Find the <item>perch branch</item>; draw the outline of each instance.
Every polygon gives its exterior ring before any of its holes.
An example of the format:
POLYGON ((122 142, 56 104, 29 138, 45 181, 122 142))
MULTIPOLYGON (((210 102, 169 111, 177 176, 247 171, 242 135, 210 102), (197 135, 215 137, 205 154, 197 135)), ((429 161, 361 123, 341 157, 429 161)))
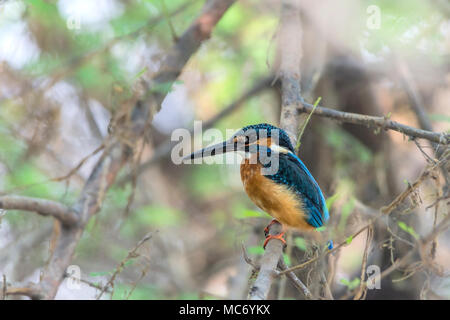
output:
MULTIPOLYGON (((300 86, 300 61, 302 53, 301 26, 299 0, 283 0, 282 4, 280 20, 281 25, 278 33, 279 41, 278 47, 280 63, 278 75, 281 81, 281 104, 280 125, 289 135, 294 146, 296 143, 300 121, 300 116, 296 111, 297 105, 301 105, 300 86)), ((282 258, 283 246, 282 242, 270 240, 266 246, 264 254, 261 260, 261 266, 257 277, 249 292, 249 299, 254 300, 260 300, 267 299, 280 258, 282 258)), ((281 232, 281 224, 272 224, 269 228, 269 235, 275 235, 281 232)))
MULTIPOLYGON (((279 259, 280 259, 283 248, 283 243, 278 240, 276 241, 268 241, 264 254, 261 259, 258 275, 254 283, 250 289, 248 297, 251 300, 263 300, 267 299, 271 286, 272 282, 276 275, 276 270, 279 259)), ((274 235, 281 233, 281 225, 276 223, 272 225, 270 229, 269 234, 274 235)))

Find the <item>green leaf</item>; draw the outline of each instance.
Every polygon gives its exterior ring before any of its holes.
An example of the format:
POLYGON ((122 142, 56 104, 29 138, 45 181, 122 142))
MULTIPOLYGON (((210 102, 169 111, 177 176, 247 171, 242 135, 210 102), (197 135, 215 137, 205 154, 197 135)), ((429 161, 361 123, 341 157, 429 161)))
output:
POLYGON ((338 198, 339 194, 337 193, 336 193, 330 197, 329 196, 326 200, 326 205, 328 210, 330 210, 330 209, 333 204, 338 198))
POLYGON ((398 226, 403 230, 411 235, 416 239, 420 238, 419 237, 419 236, 413 228, 409 226, 405 223, 402 221, 398 221, 398 226))
POLYGON ((233 217, 235 217, 237 219, 256 218, 254 217, 260 218, 262 217, 269 218, 271 217, 266 213, 261 211, 252 210, 248 209, 242 209, 244 210, 239 210, 233 211, 233 217))
POLYGON ((351 281, 347 280, 349 279, 341 278, 343 279, 340 279, 341 284, 342 284, 348 287, 349 290, 352 290, 359 286, 360 282, 360 279, 358 278, 356 278, 351 281))
POLYGON ((249 254, 258 255, 262 255, 264 252, 264 248, 261 246, 251 246, 253 247, 249 247, 247 250, 249 254))
POLYGON ((289 256, 290 255, 288 255, 285 253, 283 253, 283 258, 286 265, 289 266, 291 265, 291 260, 289 256))
POLYGON ((346 243, 348 244, 352 244, 351 243, 353 239, 353 235, 351 236, 350 236, 346 239, 346 243))
POLYGON ((304 122, 299 134, 296 147, 294 148, 297 150, 298 150, 301 144, 301 139, 303 135, 305 129, 310 119, 316 108, 320 102, 322 98, 323 97, 318 97, 315 102, 312 110, 309 114, 307 118, 304 122))
POLYGON ((134 78, 135 80, 139 78, 147 71, 147 67, 144 67, 143 69, 136 74, 134 78))
POLYGON ((131 265, 135 262, 133 261, 135 260, 131 259, 129 260, 124 263, 124 267, 131 265))
POLYGON ((253 210, 246 209, 244 210, 238 211, 233 213, 233 216, 237 219, 243 219, 255 217, 261 217, 261 212, 260 212, 253 210))
POLYGON ((294 240, 295 245, 301 250, 304 251, 308 250, 307 249, 307 245, 305 239, 301 237, 296 237, 294 240))
POLYGON ((241 4, 237 3, 237 4, 233 6, 228 10, 226 12, 222 19, 221 18, 219 22, 216 27, 216 32, 219 32, 232 35, 239 31, 242 26, 242 24, 248 21, 245 12, 242 8, 241 4))
POLYGON ((407 231, 408 227, 409 226, 405 225, 407 224, 401 221, 398 221, 398 226, 405 231, 407 231))

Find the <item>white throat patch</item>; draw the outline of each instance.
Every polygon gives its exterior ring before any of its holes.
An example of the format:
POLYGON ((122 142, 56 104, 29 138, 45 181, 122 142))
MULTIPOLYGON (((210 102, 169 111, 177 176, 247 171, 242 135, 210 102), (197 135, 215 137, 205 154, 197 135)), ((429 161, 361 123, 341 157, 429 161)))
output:
POLYGON ((293 153, 288 149, 275 144, 271 144, 269 148, 275 152, 282 153, 293 153))

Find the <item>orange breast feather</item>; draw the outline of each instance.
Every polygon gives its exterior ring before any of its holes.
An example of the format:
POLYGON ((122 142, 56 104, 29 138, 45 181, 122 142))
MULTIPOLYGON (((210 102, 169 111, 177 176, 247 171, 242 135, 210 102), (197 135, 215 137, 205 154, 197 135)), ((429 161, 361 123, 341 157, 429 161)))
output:
POLYGON ((270 179, 265 177, 261 173, 261 164, 245 159, 241 165, 240 172, 244 188, 250 199, 260 208, 286 227, 290 227, 302 230, 313 230, 314 228, 306 222, 302 203, 300 198, 285 186, 277 184, 270 179))

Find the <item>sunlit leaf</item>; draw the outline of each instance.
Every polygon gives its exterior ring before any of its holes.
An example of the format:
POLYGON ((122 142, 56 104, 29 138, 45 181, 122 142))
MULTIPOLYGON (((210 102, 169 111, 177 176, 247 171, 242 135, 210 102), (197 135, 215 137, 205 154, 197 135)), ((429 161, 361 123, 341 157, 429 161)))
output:
POLYGON ((360 283, 360 279, 358 278, 356 278, 351 281, 347 280, 349 279, 342 278, 341 280, 340 278, 340 283, 348 287, 349 290, 352 290, 358 287, 360 283))
POLYGON ((289 266, 291 265, 291 260, 290 256, 285 253, 283 253, 283 258, 286 265, 289 266))
POLYGON ((419 236, 413 228, 409 226, 404 222, 402 221, 398 221, 398 226, 403 230, 411 235, 418 240, 419 236))
POLYGON ((353 239, 353 235, 351 236, 350 236, 346 239, 346 243, 348 244, 352 244, 351 243, 353 239))
POLYGON ((338 199, 339 195, 340 194, 336 193, 330 197, 329 196, 326 200, 326 205, 328 210, 330 210, 330 209, 335 201, 338 199))
POLYGON ((308 250, 307 249, 307 244, 304 238, 298 237, 297 236, 294 240, 295 245, 300 249, 304 251, 308 250))

